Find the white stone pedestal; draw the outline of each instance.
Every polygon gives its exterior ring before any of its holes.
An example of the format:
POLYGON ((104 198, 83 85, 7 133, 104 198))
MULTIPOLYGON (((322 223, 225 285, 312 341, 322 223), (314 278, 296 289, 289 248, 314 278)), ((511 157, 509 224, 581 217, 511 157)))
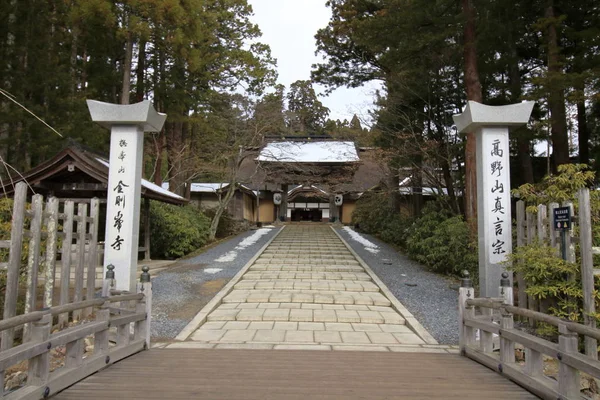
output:
POLYGON ((116 290, 136 291, 136 275, 139 240, 139 231, 143 150, 143 132, 161 131, 167 116, 156 112, 149 101, 128 105, 119 105, 87 100, 92 120, 107 128, 111 129, 110 160, 107 200, 106 232, 105 239, 104 268, 112 263, 115 267, 116 290))
POLYGON ((502 263, 512 251, 512 229, 510 188, 510 166, 509 129, 523 125, 528 122, 534 102, 528 102, 503 106, 487 106, 470 100, 463 113, 453 117, 459 132, 475 132, 477 140, 476 166, 477 164, 477 200, 480 297, 497 297, 501 275, 506 269, 502 263))

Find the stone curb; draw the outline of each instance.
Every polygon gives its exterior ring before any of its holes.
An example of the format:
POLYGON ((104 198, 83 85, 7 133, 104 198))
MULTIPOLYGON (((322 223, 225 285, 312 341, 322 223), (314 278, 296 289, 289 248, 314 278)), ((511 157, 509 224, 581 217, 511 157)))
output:
POLYGON ((439 343, 401 303, 396 298, 393 294, 368 265, 352 248, 341 235, 337 232, 333 226, 330 226, 332 230, 353 255, 371 278, 375 284, 379 286, 384 296, 392 303, 392 307, 405 319, 406 325, 413 329, 418 336, 427 344, 439 344, 439 343))
POLYGON ((271 243, 286 228, 283 225, 279 230, 248 262, 227 284, 220 292, 216 294, 213 298, 182 330, 174 339, 178 341, 186 341, 190 336, 199 326, 205 322, 208 315, 213 311, 222 303, 222 299, 232 291, 235 285, 240 281, 242 277, 271 243))

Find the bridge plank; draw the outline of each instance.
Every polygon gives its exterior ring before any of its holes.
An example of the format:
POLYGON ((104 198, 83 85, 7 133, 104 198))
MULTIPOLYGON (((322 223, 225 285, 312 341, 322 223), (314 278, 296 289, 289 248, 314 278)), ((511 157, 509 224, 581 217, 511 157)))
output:
POLYGON ((319 398, 324 399, 456 399, 475 398, 498 399, 535 399, 536 397, 490 370, 466 358, 451 354, 413 353, 339 352, 273 350, 187 349, 152 349, 124 360, 84 380, 56 396, 55 400, 80 399, 134 398, 157 399, 188 399, 192 398, 213 399, 264 399, 268 398, 293 399, 319 398))

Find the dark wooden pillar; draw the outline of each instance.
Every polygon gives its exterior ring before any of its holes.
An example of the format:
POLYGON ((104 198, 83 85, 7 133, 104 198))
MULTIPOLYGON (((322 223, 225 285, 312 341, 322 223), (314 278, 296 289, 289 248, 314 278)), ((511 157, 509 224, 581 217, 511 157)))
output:
POLYGON ((150 250, 150 200, 146 197, 144 200, 144 242, 145 254, 144 261, 151 261, 150 250))
POLYGON ((279 208, 280 212, 279 211, 280 220, 285 221, 287 220, 288 198, 288 186, 287 184, 283 184, 281 185, 282 195, 282 200, 281 204, 279 208))

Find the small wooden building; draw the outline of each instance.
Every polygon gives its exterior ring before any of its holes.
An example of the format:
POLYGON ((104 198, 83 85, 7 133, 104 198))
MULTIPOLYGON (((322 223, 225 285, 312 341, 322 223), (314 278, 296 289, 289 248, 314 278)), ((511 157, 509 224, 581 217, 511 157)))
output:
MULTIPOLYGON (((20 176, 15 176, 0 189, 0 196, 12 196, 15 183, 25 180, 29 185, 31 194, 35 193, 44 195, 44 197, 54 196, 62 200, 72 200, 79 203, 86 202, 95 197, 100 199, 100 203, 105 205, 100 209, 101 221, 105 221, 106 204, 108 181, 109 159, 92 151, 72 144, 64 149, 50 159, 38 165, 20 176)), ((159 186, 149 181, 142 179, 141 195, 144 200, 143 214, 141 219, 143 226, 140 230, 143 234, 144 240, 139 252, 144 252, 146 260, 150 258, 149 222, 149 199, 176 205, 183 205, 187 203, 186 199, 159 186)), ((100 241, 104 238, 104 225, 102 224, 99 230, 100 241)))

